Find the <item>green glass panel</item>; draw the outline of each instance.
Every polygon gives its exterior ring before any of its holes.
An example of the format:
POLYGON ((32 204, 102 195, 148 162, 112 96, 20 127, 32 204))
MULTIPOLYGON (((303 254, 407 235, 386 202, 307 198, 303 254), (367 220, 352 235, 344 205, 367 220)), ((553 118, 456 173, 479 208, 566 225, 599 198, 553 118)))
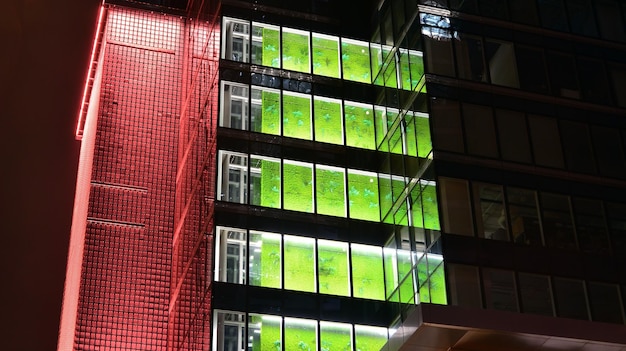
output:
POLYGON ((408 226, 408 222, 407 209, 406 201, 402 201, 402 203, 394 213, 394 223, 397 225, 408 226))
POLYGON ((435 267, 430 276, 430 295, 431 303, 442 304, 447 304, 447 299, 445 281, 445 275, 443 258, 438 255, 433 255, 429 254, 428 257, 429 263, 429 267, 435 267))
POLYGON ((389 140, 389 149, 391 153, 399 154, 403 154, 402 135, 401 129, 399 125, 397 127, 392 133, 389 140))
POLYGON ((411 251, 407 250, 398 250, 397 254, 397 258, 398 276, 400 283, 400 301, 403 303, 407 303, 412 304, 416 302, 414 298, 415 294, 411 257, 411 251))
MULTIPOLYGON (((384 69, 384 75, 383 77, 385 82, 385 86, 389 88, 397 88, 397 81, 396 64, 395 59, 391 58, 388 62, 383 69, 384 69)), ((383 51, 386 56, 390 53, 383 51)))
POLYGON ((405 130, 406 144, 407 149, 406 152, 407 155, 416 157, 418 154, 418 143, 416 133, 415 122, 415 118, 418 118, 413 116, 411 112, 407 112, 406 117, 406 126, 405 130))
POLYGON ((311 140, 311 136, 312 132, 311 127, 311 107, 310 96, 297 95, 284 93, 283 96, 283 135, 289 137, 311 140))
POLYGON ((315 247, 315 243, 314 239, 284 235, 284 285, 285 289, 312 292, 316 292, 315 269, 315 260, 314 256, 315 247))
POLYGON ((383 249, 384 266, 385 276, 386 297, 388 301, 399 302, 398 298, 398 294, 393 294, 398 285, 397 262, 396 253, 396 249, 387 247, 383 249))
POLYGON ((312 320, 299 319, 293 318, 285 318, 285 323, 284 338, 285 336, 284 350, 305 351, 317 351, 317 322, 312 320))
POLYGON ((320 344, 322 351, 348 351, 352 350, 351 340, 352 328, 349 324, 325 322, 321 320, 320 325, 320 344))
POLYGON ((318 240, 318 267, 319 293, 346 296, 350 296, 348 252, 348 244, 334 241, 318 240))
POLYGON ((412 206, 411 208, 412 222, 414 227, 424 228, 422 203, 421 194, 422 188, 418 183, 411 191, 412 206))
POLYGON ((316 172, 316 193, 317 213, 321 214, 344 217, 346 216, 346 210, 344 172, 343 170, 336 170, 317 167, 316 172))
POLYGON ((355 297, 379 300, 385 300, 385 287, 382 254, 382 249, 378 247, 365 245, 351 244, 352 279, 353 295, 355 297))
POLYGON ((374 78, 374 84, 381 86, 383 85, 383 74, 381 73, 381 69, 383 65, 384 60, 382 52, 382 47, 378 44, 372 44, 370 48, 371 66, 372 75, 374 78))
POLYGON ((340 78, 339 63, 339 51, 338 38, 334 38, 320 37, 313 34, 312 42, 313 62, 313 73, 316 74, 336 78, 340 78))
POLYGON ((343 145, 343 136, 342 113, 341 102, 338 100, 329 100, 316 97, 314 101, 315 139, 317 141, 330 143, 334 144, 343 145))
POLYGON ((414 121, 416 126, 418 149, 418 156, 424 158, 428 157, 432 150, 432 144, 431 140, 429 120, 428 116, 422 116, 416 114, 414 121))
POLYGON ((434 184, 427 184, 423 187, 422 196, 422 205, 424 220, 424 228, 427 229, 440 230, 439 216, 438 211, 437 199, 436 188, 434 184))
POLYGON ((281 332, 281 318, 276 316, 249 314, 248 331, 248 345, 252 344, 252 351, 282 351, 281 332))
POLYGON ((280 68, 280 35, 278 29, 264 27, 260 25, 254 24, 252 27, 253 42, 252 40, 252 58, 251 63, 254 64, 273 67, 280 68))
POLYGON ((354 105, 347 102, 344 106, 346 145, 349 146, 374 150, 376 149, 376 145, 374 119, 374 115, 371 106, 354 105))
POLYGON ((281 288, 281 236, 277 234, 254 232, 250 231, 250 248, 249 273, 249 280, 250 285, 277 288, 281 288))
POLYGON ((342 40, 341 46, 342 50, 342 65, 343 79, 348 80, 366 83, 371 83, 370 64, 369 50, 368 43, 342 40))
POLYGON ((418 276, 419 294, 420 302, 425 303, 430 303, 430 291, 428 283, 428 275, 429 277, 428 268, 428 263, 425 257, 418 262, 417 266, 418 276))
POLYGON ((275 208, 280 208, 280 197, 281 183, 280 162, 277 160, 269 160, 251 156, 251 162, 250 160, 251 169, 250 204, 275 208))
POLYGON ((400 49, 400 71, 402 87, 401 88, 405 90, 411 90, 411 72, 408 51, 400 49))
POLYGON ((392 182, 391 180, 393 196, 393 201, 394 203, 400 198, 404 195, 405 183, 404 178, 399 176, 392 176, 392 182))
MULTIPOLYGON (((421 79, 424 74, 424 70, 423 57, 421 53, 413 52, 409 52, 410 70, 410 89, 414 91, 417 87, 421 79)), ((425 86, 424 84, 422 91, 425 92, 425 86)), ((404 89, 404 82, 403 87, 404 89)))
POLYGON ((288 163, 284 161, 284 180, 283 184, 284 194, 284 209, 306 212, 313 213, 313 176, 312 167, 309 165, 288 163))
POLYGON ((385 109, 377 107, 375 109, 375 127, 376 141, 376 145, 379 151, 388 152, 388 144, 383 142, 386 135, 387 130, 386 126, 385 109))
POLYGON ((380 221, 378 187, 378 180, 376 174, 357 173, 349 171, 348 176, 348 188, 349 210, 350 218, 376 221, 380 221))
POLYGON ((251 125, 251 130, 257 132, 278 135, 280 134, 280 92, 275 92, 252 88, 252 107, 251 116, 252 120, 251 125))
POLYGON ((393 204, 392 181, 388 175, 383 176, 381 175, 379 180, 380 194, 380 198, 381 214, 384 220, 384 222, 393 224, 393 216, 389 214, 393 204))
POLYGON ((284 69, 307 73, 310 73, 310 68, 309 39, 308 32, 295 32, 283 30, 282 37, 282 63, 284 69))
POLYGON ((356 350, 363 351, 377 351, 381 350, 383 346, 387 343, 388 339, 387 333, 387 329, 382 327, 375 327, 355 325, 355 336, 356 350))

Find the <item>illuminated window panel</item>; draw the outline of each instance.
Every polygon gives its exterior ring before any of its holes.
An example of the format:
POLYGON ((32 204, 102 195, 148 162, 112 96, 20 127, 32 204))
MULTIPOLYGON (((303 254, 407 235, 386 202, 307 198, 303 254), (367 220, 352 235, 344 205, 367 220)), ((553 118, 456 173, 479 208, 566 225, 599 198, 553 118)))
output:
MULTIPOLYGON (((240 350, 247 344, 245 315, 244 313, 240 313, 225 311, 215 311, 214 316, 214 326, 221 326, 218 328, 214 328, 213 349, 216 350, 240 350)), ((251 335, 249 347, 251 347, 253 343, 254 337, 251 335)))
POLYGON ((280 130, 281 124, 280 120, 281 112, 281 108, 280 91, 266 88, 256 87, 251 87, 251 125, 250 130, 267 134, 280 135, 280 130))
POLYGON ((399 278, 397 262, 397 255, 396 251, 395 247, 385 247, 383 250, 384 267, 385 277, 386 299, 393 302, 399 302, 399 294, 395 290, 399 284, 399 278))
POLYGON ((284 235, 284 285, 285 289, 312 292, 316 292, 316 275, 315 252, 315 240, 311 238, 284 235))
POLYGON ((415 304, 415 282, 413 273, 411 255, 411 251, 400 249, 397 252, 397 270, 399 285, 399 299, 401 303, 415 304))
POLYGON ((393 224, 393 215, 389 214, 392 208, 394 200, 393 197, 392 184, 392 180, 390 175, 384 174, 380 174, 379 177, 380 201, 381 215, 383 219, 383 222, 393 224))
POLYGON ((287 28, 283 28, 282 37, 282 64, 284 69, 307 73, 311 73, 310 64, 309 32, 287 28))
POLYGON ((334 144, 343 145, 343 122, 342 105, 341 100, 316 96, 314 99, 314 104, 315 138, 316 141, 325 142, 334 144))
POLYGON ((313 320, 293 318, 284 317, 284 335, 285 341, 283 350, 312 350, 310 351, 317 350, 317 321, 313 320))
POLYGON ((373 246, 355 244, 351 244, 352 282, 353 295, 354 297, 378 300, 385 300, 385 288, 382 253, 382 248, 373 246))
POLYGON ((440 230, 440 226, 437 201, 436 187, 434 182, 421 181, 419 185, 415 186, 411 192, 412 202, 411 212, 413 225, 417 227, 422 227, 426 229, 440 230))
POLYGON ((447 304, 447 299, 445 283, 445 278, 443 256, 436 254, 429 253, 417 264, 418 274, 420 301, 430 303, 443 304, 447 304))
POLYGON ((319 75, 336 78, 340 78, 339 61, 339 41, 338 37, 325 35, 316 33, 312 33, 312 47, 313 69, 313 73, 319 75))
POLYGON ((408 111, 405 117, 405 143, 406 147, 405 154, 410 156, 414 156, 414 157, 418 156, 418 145, 417 132, 415 122, 415 118, 412 112, 408 111))
POLYGON ((290 210, 312 213, 314 209, 313 186, 313 175, 312 164, 294 161, 284 160, 283 166, 284 170, 283 189, 284 189, 283 200, 285 209, 290 210))
POLYGON ((414 112, 414 117, 413 121, 415 125, 415 132, 417 136, 417 156, 424 158, 432 158, 431 152, 432 150, 432 144, 430 132, 429 115, 425 113, 414 112))
POLYGON ((321 350, 329 350, 327 351, 336 350, 352 350, 352 326, 349 324, 320 321, 320 342, 321 350))
POLYGON ((348 255, 348 244, 344 242, 329 241, 320 239, 318 242, 318 268, 319 290, 320 293, 344 296, 350 296, 350 275, 348 255))
POLYGON ((217 189, 220 201, 225 201, 239 203, 247 203, 248 155, 231 152, 219 151, 219 162, 218 166, 219 170, 218 175, 218 184, 217 189))
POLYGON ((281 249, 281 235, 278 234, 250 231, 249 277, 249 284, 255 286, 260 286, 274 288, 281 288, 281 264, 282 260, 281 249))
POLYGON ((401 88, 405 90, 415 90, 417 87, 419 82, 424 74, 423 57, 421 52, 399 48, 398 50, 400 54, 400 66, 401 88))
POLYGON ((311 96, 309 95, 295 93, 285 91, 283 94, 283 135, 289 137, 297 138, 301 139, 312 140, 311 111, 311 96))
POLYGON ((353 170, 348 170, 348 186, 349 214, 350 218, 376 221, 380 220, 379 204, 378 179, 376 173, 353 170))
POLYGON ((404 150, 403 143, 401 125, 397 125, 390 133, 388 143, 389 141, 389 151, 392 153, 399 154, 403 154, 403 148, 404 150))
POLYGON ((245 284, 246 278, 247 256, 247 235, 245 230, 232 228, 218 227, 216 229, 217 237, 216 241, 215 270, 215 280, 218 281, 240 284, 245 284))
MULTIPOLYGON (((383 73, 384 85, 389 88, 398 88, 398 79, 396 67, 397 67, 396 58, 394 54, 393 56, 388 58, 383 68, 383 73)), ((391 53, 383 48, 383 54, 386 58, 391 53)))
POLYGON ((371 68, 372 76, 374 80, 373 83, 376 85, 383 86, 383 74, 380 72, 383 66, 384 60, 382 48, 381 44, 376 44, 372 43, 370 46, 370 54, 371 68))
POLYGON ((345 169, 340 168, 318 165, 316 167, 316 195, 317 213, 327 215, 346 217, 346 203, 345 180, 345 169))
POLYGON ((342 56, 342 67, 343 79, 348 80, 366 83, 371 83, 369 48, 368 43, 359 41, 342 38, 341 42, 342 56))
POLYGON ((345 130, 346 136, 346 145, 349 146, 373 150, 376 149, 376 140, 373 109, 371 105, 361 104, 346 101, 344 105, 345 130))
POLYGON ((381 327, 364 326, 360 325, 355 325, 355 349, 362 351, 377 351, 381 350, 386 343, 388 339, 388 335, 387 328, 381 327))
MULTIPOLYGON (((248 338, 247 351, 283 350, 282 345, 282 318, 279 316, 264 315, 256 314, 249 314, 248 319, 248 338)), ((234 350, 239 350, 239 348, 235 348, 234 350)), ((227 351, 231 349, 223 349, 227 351)))
POLYGON ((222 29, 222 58, 224 59, 241 62, 249 62, 250 38, 250 24, 246 21, 224 17, 222 29))
POLYGON ((252 29, 252 38, 251 63, 254 64, 278 68, 280 68, 280 31, 279 27, 260 23, 253 22, 252 29))
POLYGON ((381 151, 388 151, 388 144, 383 141, 386 135, 387 131, 386 115, 386 111, 385 107, 379 106, 374 106, 375 118, 375 133, 376 139, 375 143, 378 150, 381 151))
POLYGON ((248 97, 248 86, 246 85, 228 82, 222 82, 221 98, 220 126, 230 128, 248 130, 248 114, 249 110, 248 97))
POLYGON ((280 160, 271 158, 251 155, 250 160, 250 204, 267 207, 277 208, 281 208, 281 169, 280 160))

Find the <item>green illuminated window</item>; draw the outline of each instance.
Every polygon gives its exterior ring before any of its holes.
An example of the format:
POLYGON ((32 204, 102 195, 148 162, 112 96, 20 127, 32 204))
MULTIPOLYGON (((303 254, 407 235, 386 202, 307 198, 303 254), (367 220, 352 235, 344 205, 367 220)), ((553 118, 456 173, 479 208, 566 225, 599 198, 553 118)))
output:
POLYGON ((291 318, 285 317, 284 322, 285 329, 284 331, 285 341, 283 350, 291 350, 312 351, 317 350, 317 321, 313 320, 291 318))
POLYGON ((352 328, 350 324, 328 322, 320 321, 320 338, 321 350, 352 350, 352 328))
POLYGON ((442 255, 434 254, 428 254, 417 264, 418 270, 420 301, 439 304, 447 304, 447 299, 445 285, 444 263, 442 255))
POLYGON ((283 135, 289 137, 310 140, 312 139, 311 117, 311 96, 309 95, 294 93, 285 91, 283 94, 283 135))
POLYGON ((341 100, 315 96, 314 101, 315 141, 331 143, 334 144, 343 145, 343 121, 341 100))
POLYGON ((342 38, 341 46, 342 50, 342 65, 343 79, 366 83, 371 83, 369 48, 368 43, 359 41, 342 38))
POLYGON ((311 238, 284 235, 284 285, 285 289, 312 292, 316 292, 315 251, 315 240, 311 238))
POLYGON ((280 68, 280 34, 279 27, 253 22, 252 31, 252 56, 251 63, 254 64, 278 68, 280 68))
POLYGON ((375 173, 358 171, 354 170, 348 170, 348 188, 349 210, 350 218, 376 221, 380 221, 378 187, 378 179, 375 173))
POLYGON ((307 73, 310 73, 310 60, 309 37, 309 31, 303 31, 287 28, 283 28, 282 37, 282 63, 284 69, 307 73))
POLYGON ((313 32, 312 39, 313 74, 316 74, 336 78, 340 78, 339 63, 339 41, 338 37, 330 36, 314 33, 313 32))
POLYGON ((283 184, 284 194, 284 208, 290 210, 313 213, 313 178, 312 165, 307 163, 284 160, 283 169, 284 167, 284 180, 283 184))
POLYGON ((397 250, 397 269, 398 279, 400 283, 399 286, 400 295, 399 298, 400 302, 412 304, 415 303, 415 292, 413 272, 412 268, 411 251, 409 250, 397 250))
MULTIPOLYGON (((281 337, 282 325, 282 318, 278 316, 263 315, 255 314, 250 314, 248 318, 248 350, 250 351, 283 350, 282 345, 281 337)), ((242 346, 240 345, 233 345, 238 349, 242 346)))
POLYGON ((249 271, 249 285, 277 288, 281 288, 281 235, 277 234, 256 232, 250 230, 250 248, 249 271))
POLYGON ((373 109, 371 105, 360 104, 346 101, 344 106, 346 145, 356 147, 375 150, 376 146, 374 119, 373 109))
POLYGON ((250 160, 250 204, 275 208, 280 208, 281 204, 280 196, 281 188, 281 183, 280 160, 251 155, 250 160))
POLYGON ((385 287, 382 254, 382 249, 378 247, 356 244, 351 244, 352 279, 353 297, 381 300, 385 300, 385 287))
POLYGON ((316 168, 316 193, 317 213, 321 214, 345 217, 346 213, 345 177, 345 171, 341 168, 317 165, 316 168))
POLYGON ((440 230, 439 216, 438 211, 437 202, 436 185, 432 182, 424 182, 414 188, 411 193, 412 200, 412 209, 413 225, 417 227, 422 227, 427 229, 440 230))
POLYGON ((258 87, 252 87, 251 92, 251 130, 257 132, 269 134, 280 135, 280 115, 281 111, 280 96, 280 91, 258 87))
POLYGON ((344 242, 329 241, 320 239, 318 242, 318 268, 319 290, 320 293, 345 296, 350 296, 350 282, 348 254, 348 244, 344 242))
POLYGON ((387 330, 386 328, 378 327, 355 325, 355 336, 356 350, 365 351, 377 351, 381 349, 386 344, 388 337, 387 330))

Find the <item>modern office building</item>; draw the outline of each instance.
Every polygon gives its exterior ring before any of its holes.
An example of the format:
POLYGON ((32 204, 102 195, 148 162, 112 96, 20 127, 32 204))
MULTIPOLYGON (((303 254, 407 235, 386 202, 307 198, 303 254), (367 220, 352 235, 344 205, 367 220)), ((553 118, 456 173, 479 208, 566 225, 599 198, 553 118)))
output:
POLYGON ((102 3, 76 134, 81 151, 58 350, 403 350, 430 351, 465 350, 626 350, 626 4, 615 0, 392 0, 353 2, 334 0, 112 1, 102 3))

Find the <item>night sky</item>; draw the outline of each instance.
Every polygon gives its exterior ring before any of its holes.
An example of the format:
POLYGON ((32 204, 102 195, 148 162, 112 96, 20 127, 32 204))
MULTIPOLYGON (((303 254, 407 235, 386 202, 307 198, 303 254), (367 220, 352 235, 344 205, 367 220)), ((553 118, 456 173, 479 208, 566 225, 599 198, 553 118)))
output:
POLYGON ((0 12, 0 65, 1 151, 2 155, 0 209, 2 244, 0 257, 2 265, 1 302, 1 349, 6 350, 54 350, 56 345, 72 212, 73 196, 80 143, 74 139, 74 129, 100 0, 3 0, 0 12))

